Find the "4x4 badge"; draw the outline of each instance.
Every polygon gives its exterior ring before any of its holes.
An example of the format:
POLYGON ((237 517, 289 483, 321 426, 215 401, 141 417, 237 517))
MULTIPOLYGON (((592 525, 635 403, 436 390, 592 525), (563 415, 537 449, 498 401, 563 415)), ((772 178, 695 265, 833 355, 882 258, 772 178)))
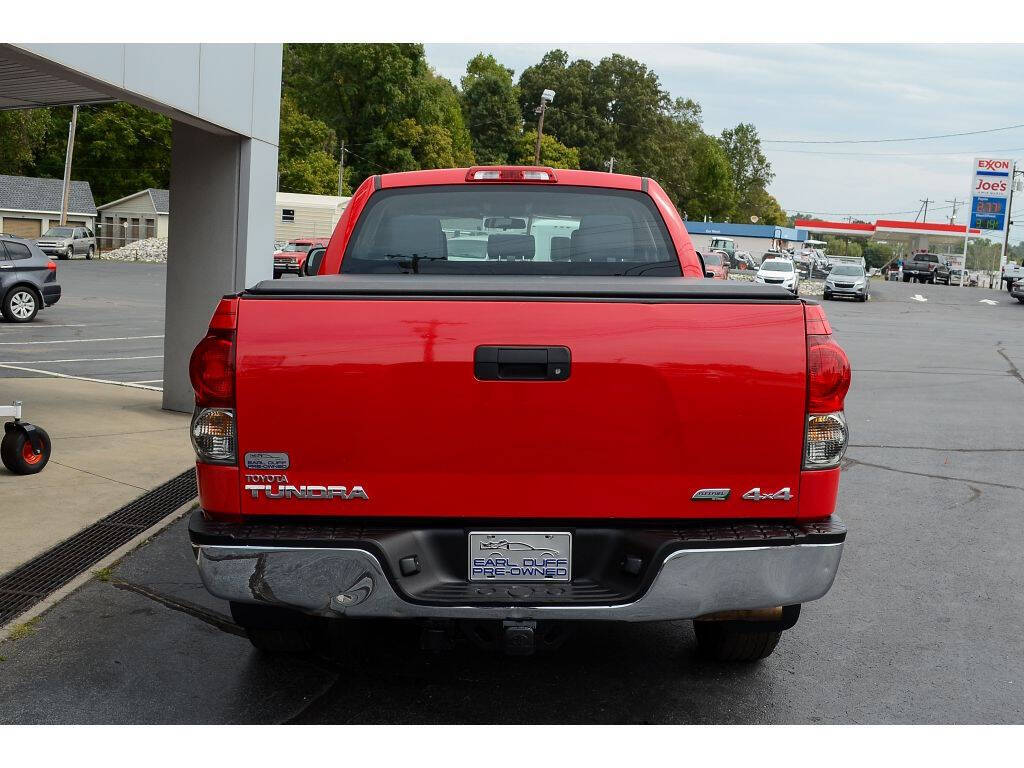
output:
POLYGON ((774 500, 789 501, 793 498, 789 487, 783 488, 774 493, 762 493, 760 487, 755 487, 742 495, 742 498, 746 500, 757 501, 774 500))

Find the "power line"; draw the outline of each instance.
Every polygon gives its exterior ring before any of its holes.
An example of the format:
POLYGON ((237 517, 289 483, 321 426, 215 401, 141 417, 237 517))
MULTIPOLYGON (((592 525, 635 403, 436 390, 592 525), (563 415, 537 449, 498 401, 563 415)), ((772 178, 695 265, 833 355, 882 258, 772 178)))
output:
POLYGON ((945 156, 971 156, 1024 151, 1024 147, 995 149, 976 151, 932 152, 888 153, 858 152, 838 152, 790 149, 783 149, 772 147, 763 148, 769 152, 794 153, 813 155, 832 156, 884 157, 922 157, 945 156))
POLYGON ((927 140, 986 134, 1024 128, 1024 123, 997 128, 926 136, 874 139, 841 139, 814 140, 802 139, 768 140, 762 139, 762 144, 855 144, 903 142, 927 140))

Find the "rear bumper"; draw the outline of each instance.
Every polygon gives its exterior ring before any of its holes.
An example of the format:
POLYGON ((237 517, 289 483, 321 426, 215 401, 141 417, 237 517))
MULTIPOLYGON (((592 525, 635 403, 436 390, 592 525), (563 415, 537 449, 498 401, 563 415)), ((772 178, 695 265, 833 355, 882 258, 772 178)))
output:
POLYGON ((847 528, 836 517, 803 525, 710 523, 682 529, 575 529, 573 582, 502 583, 465 581, 465 528, 347 529, 311 524, 254 525, 210 523, 197 511, 190 522, 190 534, 201 578, 209 593, 226 600, 282 606, 314 615, 395 618, 531 619, 645 621, 689 619, 723 611, 755 609, 804 603, 821 597, 831 588, 840 560, 847 528), (417 571, 403 576, 400 560, 415 555, 417 571))
POLYGON ((51 306, 60 300, 62 293, 61 288, 59 284, 44 284, 41 286, 41 290, 43 301, 45 306, 51 306))

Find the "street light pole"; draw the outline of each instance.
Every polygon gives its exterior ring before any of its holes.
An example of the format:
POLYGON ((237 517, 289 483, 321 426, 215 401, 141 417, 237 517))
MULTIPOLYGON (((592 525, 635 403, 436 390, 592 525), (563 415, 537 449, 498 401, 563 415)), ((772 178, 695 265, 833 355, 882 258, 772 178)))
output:
POLYGON ((546 105, 552 101, 555 95, 554 91, 550 89, 545 89, 542 93, 539 107, 535 108, 535 113, 539 115, 538 124, 537 136, 535 148, 535 165, 540 165, 541 153, 541 143, 546 105))

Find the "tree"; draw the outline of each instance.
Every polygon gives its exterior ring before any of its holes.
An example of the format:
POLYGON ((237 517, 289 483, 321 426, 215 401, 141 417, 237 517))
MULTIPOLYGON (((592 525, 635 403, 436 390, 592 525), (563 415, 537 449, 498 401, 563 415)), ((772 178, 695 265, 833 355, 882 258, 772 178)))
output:
POLYGON ((461 102, 466 124, 472 138, 472 146, 477 163, 500 165, 510 163, 517 153, 517 146, 522 134, 522 118, 520 113, 518 89, 512 80, 513 70, 500 65, 493 56, 480 53, 468 62, 466 75, 461 79, 461 102))
POLYGON ((0 111, 0 173, 12 175, 22 175, 32 171, 35 157, 34 152, 41 143, 50 124, 48 111, 43 109, 23 110, 0 111))
MULTIPOLYGON (((580 155, 577 149, 565 146, 552 136, 545 134, 541 136, 541 152, 540 165, 565 169, 578 169, 580 165, 580 155)), ((523 133, 518 140, 512 159, 512 163, 524 165, 534 165, 535 159, 537 133, 535 129, 523 133)))
POLYGON ((730 165, 736 201, 733 215, 736 220, 746 221, 754 214, 767 223, 780 224, 786 217, 778 203, 766 190, 774 177, 770 162, 762 151, 759 135, 755 127, 749 123, 740 123, 735 128, 723 130, 720 141, 730 165))
POLYGON ((451 83, 430 71, 421 44, 349 44, 317 43, 313 44, 287 44, 284 51, 283 92, 291 97, 304 113, 327 124, 351 151, 346 158, 352 170, 352 182, 355 186, 368 176, 376 173, 473 164, 471 137, 466 128, 458 95, 451 83))
POLYGON ((291 95, 284 94, 281 103, 278 169, 280 191, 332 195, 338 193, 338 181, 339 163, 335 158, 336 142, 334 131, 322 121, 312 118, 300 111, 291 95))
POLYGON ((767 188, 774 177, 770 163, 761 148, 760 139, 756 129, 751 123, 740 123, 735 128, 723 130, 720 141, 732 167, 733 181, 737 194, 741 198, 755 187, 767 188))
MULTIPOLYGON (((71 177, 89 181, 95 200, 101 204, 150 187, 168 188, 170 174, 171 119, 125 102, 109 105, 81 107, 79 112, 71 177)), ((34 160, 30 167, 23 168, 24 173, 42 177, 61 178, 64 170, 70 107, 56 107, 39 111, 46 114, 46 128, 33 151, 34 160)))

